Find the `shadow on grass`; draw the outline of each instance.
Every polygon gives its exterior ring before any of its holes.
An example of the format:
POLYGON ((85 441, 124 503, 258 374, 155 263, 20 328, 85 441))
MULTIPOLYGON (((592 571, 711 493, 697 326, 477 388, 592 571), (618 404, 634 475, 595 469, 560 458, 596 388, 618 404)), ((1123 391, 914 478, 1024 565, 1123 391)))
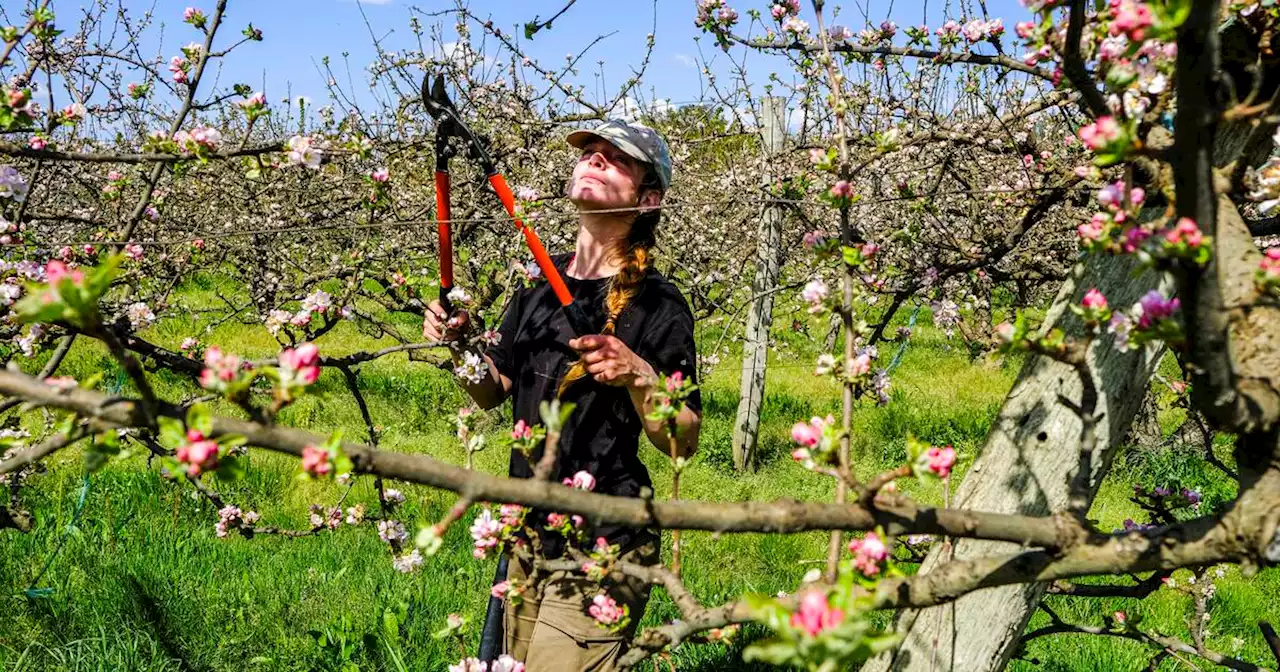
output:
POLYGON ((187 672, 206 669, 190 664, 177 642, 173 631, 164 615, 163 608, 159 602, 134 575, 128 575, 121 578, 122 588, 131 600, 140 621, 146 625, 154 641, 158 643, 165 656, 177 665, 177 669, 187 672))

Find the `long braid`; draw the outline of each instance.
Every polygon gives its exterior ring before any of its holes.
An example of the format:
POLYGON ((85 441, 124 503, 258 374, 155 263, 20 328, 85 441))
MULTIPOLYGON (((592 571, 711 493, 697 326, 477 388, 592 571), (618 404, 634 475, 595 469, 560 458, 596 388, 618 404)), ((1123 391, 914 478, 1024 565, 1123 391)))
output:
MULTIPOLYGON (((638 292, 651 264, 650 253, 656 242, 656 228, 660 220, 660 213, 657 209, 640 214, 633 223, 627 238, 614 253, 619 256, 620 270, 608 282, 608 292, 605 299, 606 321, 601 334, 612 335, 616 332, 617 321, 622 312, 638 292)), ((572 365, 559 386, 558 395, 562 396, 571 385, 587 375, 586 366, 580 359, 572 365)), ((656 176, 651 169, 642 184, 641 190, 657 184, 656 176)))

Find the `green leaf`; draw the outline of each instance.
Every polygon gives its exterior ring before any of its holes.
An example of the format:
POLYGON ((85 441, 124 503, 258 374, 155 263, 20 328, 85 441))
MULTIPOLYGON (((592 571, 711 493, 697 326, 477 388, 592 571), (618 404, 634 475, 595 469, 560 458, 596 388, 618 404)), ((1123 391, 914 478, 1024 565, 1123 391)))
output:
POLYGON ((195 429, 208 438, 213 432, 213 425, 212 416, 209 407, 205 404, 201 403, 192 405, 187 412, 186 421, 187 427, 195 429))
POLYGON ((234 456, 225 456, 220 459, 216 473, 219 479, 230 481, 238 480, 244 477, 246 470, 242 461, 234 456))
POLYGON ((101 264, 89 272, 85 285, 92 302, 96 303, 106 291, 115 277, 126 256, 123 252, 109 257, 101 264))
POLYGON ((158 420, 160 442, 164 447, 175 450, 186 442, 184 427, 182 423, 174 419, 162 416, 158 420))
POLYGON ((233 449, 247 444, 249 440, 245 437, 237 434, 229 434, 221 437, 217 440, 218 444, 225 449, 233 449))
POLYGON ((79 386, 84 389, 92 390, 99 384, 104 377, 106 372, 104 371, 98 371, 82 380, 79 382, 79 386))
POLYGON ((907 441, 908 462, 914 462, 919 458, 921 454, 927 451, 931 446, 927 443, 919 440, 912 434, 908 432, 907 441))
POLYGON ((772 638, 754 643, 743 650, 742 657, 745 662, 760 661, 775 665, 781 665, 791 662, 797 656, 797 648, 795 644, 778 638, 772 638))

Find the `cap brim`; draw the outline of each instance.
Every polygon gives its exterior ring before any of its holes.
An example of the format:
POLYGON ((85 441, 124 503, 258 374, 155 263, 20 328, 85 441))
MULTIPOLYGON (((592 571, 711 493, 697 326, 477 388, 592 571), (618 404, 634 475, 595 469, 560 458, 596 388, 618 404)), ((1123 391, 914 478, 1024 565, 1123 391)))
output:
POLYGON ((590 130, 579 130, 569 133, 566 137, 566 142, 573 147, 581 149, 592 140, 602 140, 613 145, 635 159, 644 163, 652 163, 651 159, 638 147, 625 139, 605 136, 590 130))

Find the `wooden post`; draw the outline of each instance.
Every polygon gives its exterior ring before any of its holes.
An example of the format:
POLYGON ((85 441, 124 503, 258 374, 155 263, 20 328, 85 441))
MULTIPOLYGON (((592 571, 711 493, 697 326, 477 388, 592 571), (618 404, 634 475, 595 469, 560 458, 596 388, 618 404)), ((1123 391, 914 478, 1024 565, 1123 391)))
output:
MULTIPOLYGON (((733 454, 735 469, 742 472, 753 468, 758 435, 760 412, 765 390, 765 374, 773 305, 773 291, 778 283, 781 252, 781 232, 783 216, 780 204, 771 204, 766 207, 760 220, 756 254, 756 272, 752 287, 753 300, 749 308, 743 352, 740 397, 733 434, 733 454)), ((785 100, 780 97, 765 97, 763 101, 761 118, 763 182, 768 188, 776 177, 771 169, 773 159, 783 148, 785 136, 785 100)))

